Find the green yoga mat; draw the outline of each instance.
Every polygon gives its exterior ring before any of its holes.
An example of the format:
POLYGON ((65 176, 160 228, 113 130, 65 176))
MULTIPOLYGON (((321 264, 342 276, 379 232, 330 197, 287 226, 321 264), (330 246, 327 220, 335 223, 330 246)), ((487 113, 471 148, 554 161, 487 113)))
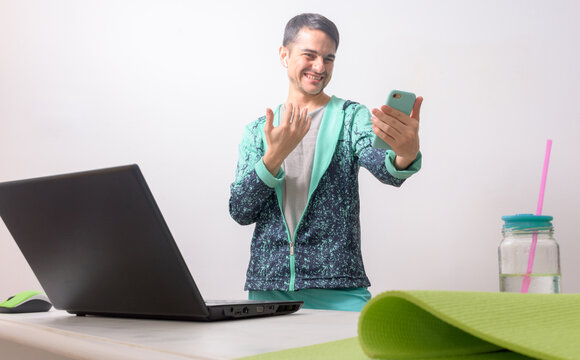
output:
POLYGON ((443 359, 481 360, 485 359, 508 360, 536 358, 541 359, 580 359, 580 294, 564 294, 554 295, 532 294, 434 291, 392 291, 383 293, 371 299, 361 312, 358 327, 358 338, 349 339, 244 358, 248 360, 327 359, 443 359))

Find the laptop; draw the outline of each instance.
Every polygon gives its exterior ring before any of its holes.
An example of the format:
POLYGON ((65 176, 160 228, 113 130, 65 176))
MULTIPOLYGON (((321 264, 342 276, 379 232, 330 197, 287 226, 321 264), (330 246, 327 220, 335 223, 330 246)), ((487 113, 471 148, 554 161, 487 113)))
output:
POLYGON ((54 176, 0 183, 0 215, 55 308, 80 316, 91 315, 121 317, 208 321, 288 314, 299 310, 304 303, 300 301, 280 301, 270 302, 249 300, 213 303, 204 301, 171 234, 138 166, 125 166, 54 176))

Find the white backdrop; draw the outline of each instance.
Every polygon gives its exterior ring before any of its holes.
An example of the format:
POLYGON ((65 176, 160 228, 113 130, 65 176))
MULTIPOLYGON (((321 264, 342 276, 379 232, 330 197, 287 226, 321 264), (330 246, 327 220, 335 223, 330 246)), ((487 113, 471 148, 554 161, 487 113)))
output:
MULTIPOLYGON (((424 95, 420 133, 424 163, 422 171, 398 189, 381 185, 364 168, 360 172, 364 258, 374 295, 388 289, 498 290, 497 247, 501 237, 501 215, 535 212, 546 139, 554 139, 543 213, 553 215, 557 240, 561 244, 564 292, 580 292, 580 239, 577 231, 580 175, 576 142, 580 129, 580 112, 577 102, 580 79, 580 26, 576 17, 580 8, 574 1, 358 1, 339 4, 334 0, 278 2, 274 1, 148 1, 0 0, 0 181, 135 163, 139 164, 200 289, 207 298, 243 298, 243 287, 253 226, 241 227, 229 217, 228 202, 243 126, 286 99, 287 78, 276 57, 286 20, 300 12, 320 12, 334 21, 342 34, 329 93, 374 107, 382 104, 392 87, 424 95)), ((40 287, 4 225, 0 222, 0 298, 25 290, 40 287)))

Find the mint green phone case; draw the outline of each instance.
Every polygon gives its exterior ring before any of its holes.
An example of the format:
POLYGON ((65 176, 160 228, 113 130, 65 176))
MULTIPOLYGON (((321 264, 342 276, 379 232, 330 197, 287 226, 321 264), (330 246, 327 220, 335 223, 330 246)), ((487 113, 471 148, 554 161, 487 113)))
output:
MULTIPOLYGON (((415 94, 398 90, 392 90, 389 95, 386 102, 386 105, 390 106, 406 114, 406 115, 410 115, 414 105, 416 97, 415 94)), ((377 148, 386 149, 391 149, 391 146, 375 135, 373 142, 373 147, 377 148)))

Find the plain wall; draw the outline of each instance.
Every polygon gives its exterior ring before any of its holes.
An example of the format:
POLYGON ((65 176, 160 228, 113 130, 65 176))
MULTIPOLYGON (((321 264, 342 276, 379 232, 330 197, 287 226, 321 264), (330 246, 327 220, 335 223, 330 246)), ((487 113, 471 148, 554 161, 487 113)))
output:
MULTIPOLYGON (((301 12, 319 12, 336 22, 342 36, 328 93, 377 108, 393 87, 424 96, 420 133, 424 168, 398 189, 380 184, 363 168, 360 173, 361 209, 364 259, 374 295, 388 289, 498 290, 497 247, 501 238, 501 216, 536 211, 546 139, 554 140, 543 212, 554 216, 555 234, 560 244, 564 292, 580 292, 580 240, 576 229, 580 200, 577 137, 580 132, 580 111, 577 105, 580 56, 579 5, 573 1, 363 1, 338 3, 334 1, 213 1, 149 1, 0 0, 0 182, 133 163, 139 164, 191 271, 206 298, 245 298, 243 288, 253 226, 239 226, 228 214, 229 186, 233 179, 243 127, 286 99, 289 81, 277 57, 284 27, 288 19, 301 12)), ((40 287, 4 225, 0 222, 0 297, 40 287)))

